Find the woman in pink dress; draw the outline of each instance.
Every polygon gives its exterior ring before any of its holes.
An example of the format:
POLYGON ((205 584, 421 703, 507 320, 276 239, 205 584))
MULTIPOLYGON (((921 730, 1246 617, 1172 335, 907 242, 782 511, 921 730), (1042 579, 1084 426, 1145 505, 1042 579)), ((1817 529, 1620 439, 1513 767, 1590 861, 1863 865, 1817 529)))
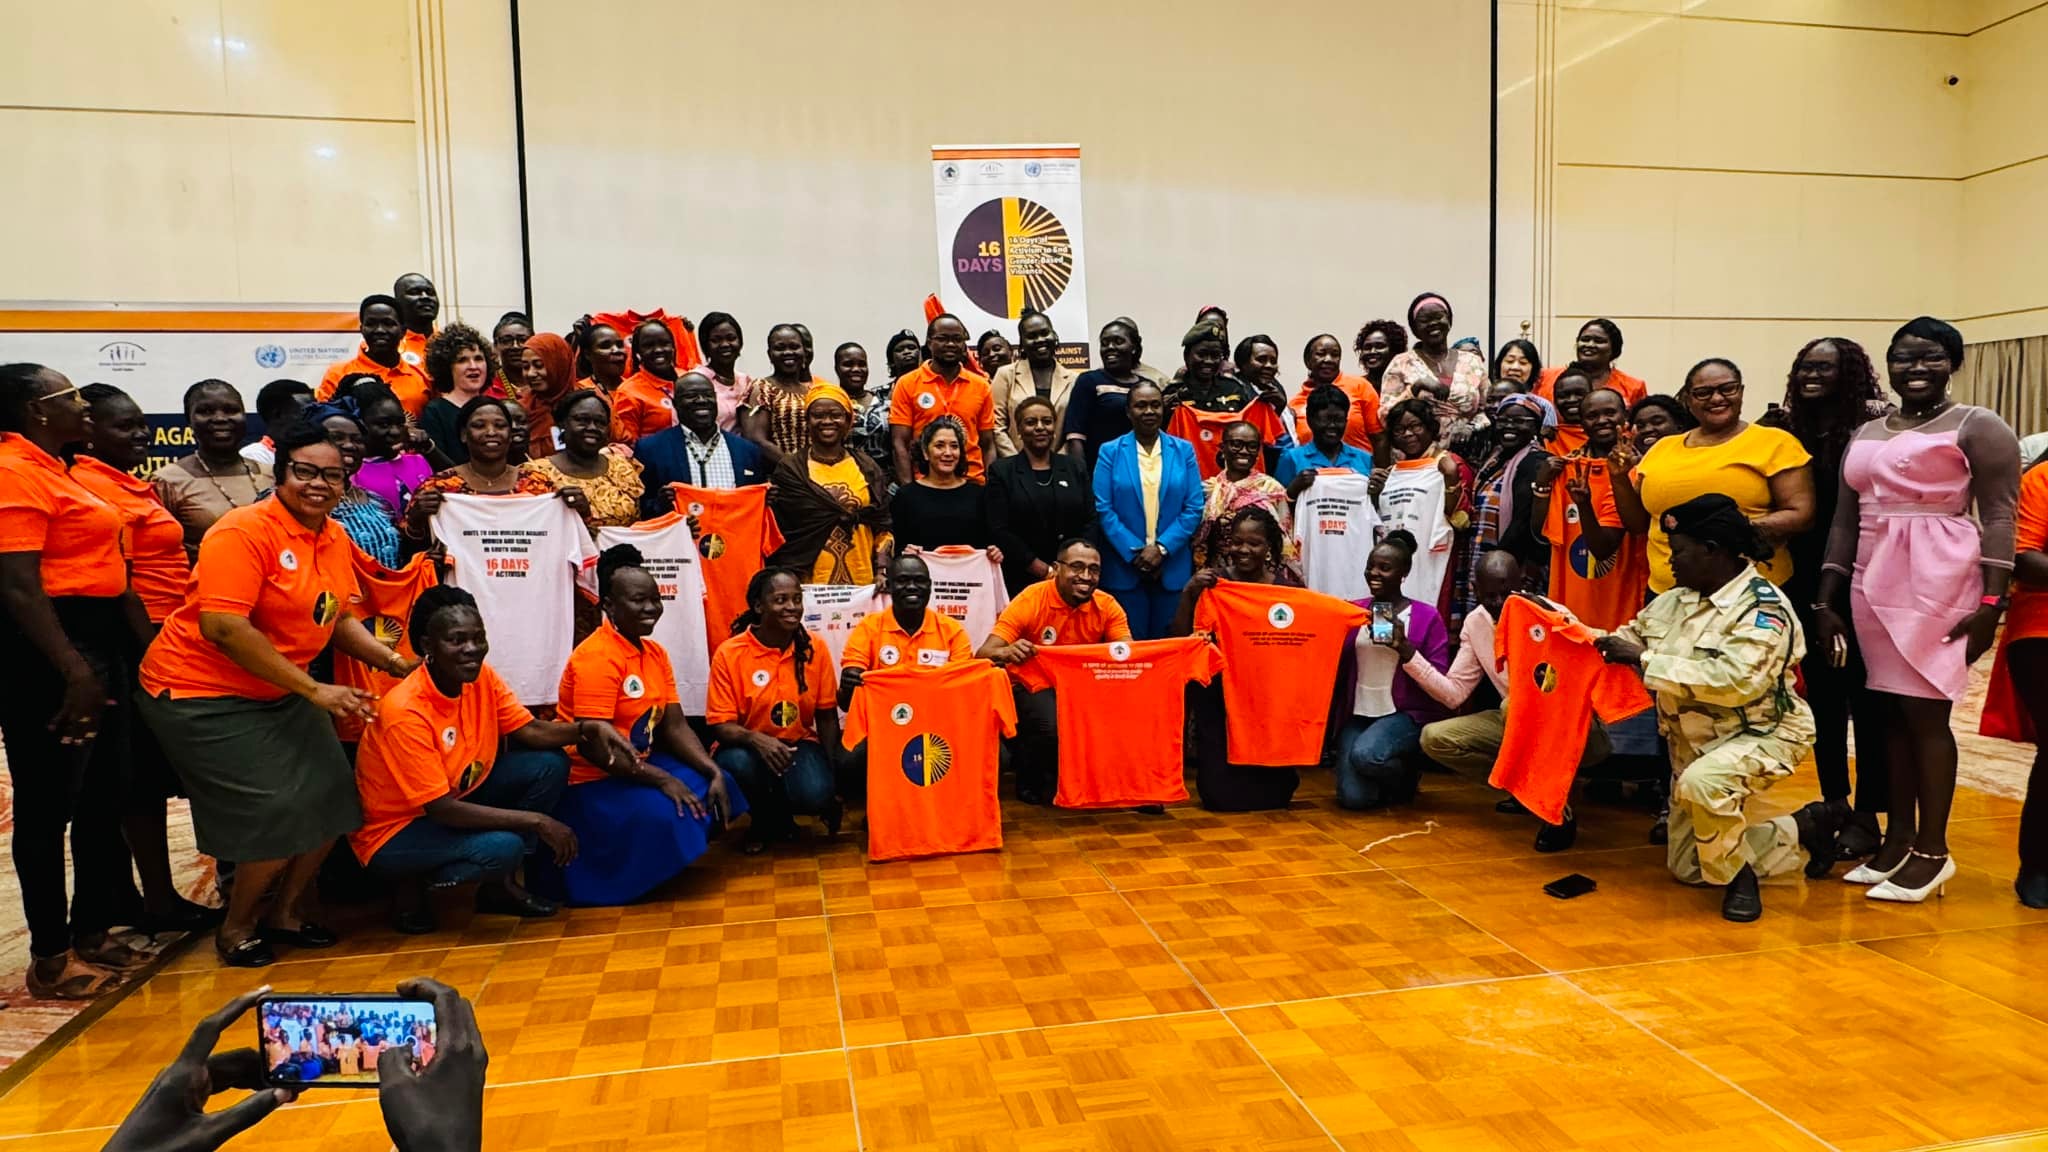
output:
POLYGON ((1847 448, 1839 500, 1814 613, 1821 650, 1846 655, 1846 625, 1832 606, 1847 580, 1854 633, 1865 663, 1867 689, 1878 696, 1890 766, 1891 799, 1884 844, 1877 854, 1844 879, 1869 885, 1872 899, 1917 903, 1940 891, 1957 870, 1947 851, 1946 828, 1955 785, 1957 749, 1949 724, 1951 707, 1965 694, 1969 665, 1991 647, 2004 608, 2014 561, 2014 514, 2021 468, 2017 438, 1993 411, 1952 401, 1948 381, 1964 356, 1962 336, 1952 325, 1922 316, 1897 330, 1886 353, 1890 383, 1900 402, 1897 413, 1865 423, 1847 448))

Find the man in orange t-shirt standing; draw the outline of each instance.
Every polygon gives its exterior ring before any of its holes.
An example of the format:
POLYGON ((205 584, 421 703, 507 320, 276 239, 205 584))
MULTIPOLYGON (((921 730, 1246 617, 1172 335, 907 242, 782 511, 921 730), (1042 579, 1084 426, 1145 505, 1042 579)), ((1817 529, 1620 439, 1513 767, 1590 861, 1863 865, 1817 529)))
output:
MULTIPOLYGON (((1060 544, 1049 579, 1028 587, 1007 606, 976 655, 1009 669, 1031 659, 1039 646, 1085 645, 1133 639, 1127 616, 1115 599, 1098 588, 1101 575, 1101 554, 1085 538, 1075 537, 1060 544)), ((1057 790, 1059 749, 1055 690, 1030 691, 1023 683, 1012 682, 1019 723, 1013 747, 1016 757, 1018 799, 1037 805, 1050 805, 1057 790)))
POLYGON ((913 442, 926 426, 942 416, 951 416, 972 432, 967 442, 967 475, 975 484, 983 482, 985 461, 996 457, 995 410, 991 386, 987 378, 966 367, 968 332, 964 322, 944 312, 929 322, 927 338, 931 359, 894 383, 889 420, 893 440, 897 483, 904 485, 912 483, 913 442))
POLYGON ((403 346, 406 334, 399 300, 390 295, 366 296, 359 305, 359 333, 363 341, 355 357, 328 366, 314 395, 322 402, 332 399, 342 378, 359 373, 374 375, 385 382, 412 418, 417 419, 434 393, 425 371, 423 353, 403 346))

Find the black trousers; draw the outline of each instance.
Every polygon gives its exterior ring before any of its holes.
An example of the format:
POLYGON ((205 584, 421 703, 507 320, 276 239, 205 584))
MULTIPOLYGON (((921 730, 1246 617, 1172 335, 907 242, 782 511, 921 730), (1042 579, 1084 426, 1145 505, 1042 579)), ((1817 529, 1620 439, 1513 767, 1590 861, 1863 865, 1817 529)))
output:
POLYGON ((1017 787, 1021 791, 1035 790, 1049 799, 1056 792, 1058 784, 1058 743, 1056 694, 1053 689, 1033 692, 1018 684, 1012 684, 1017 717, 1017 731, 1012 741, 1013 761, 1017 787))
POLYGON ((1884 735, 1878 720, 1881 706, 1865 687, 1865 669, 1852 630, 1848 638, 1848 660, 1843 668, 1834 668, 1824 647, 1815 641, 1816 632, 1811 608, 1803 605, 1795 607, 1808 642, 1808 652, 1801 664, 1808 703, 1814 715, 1816 729, 1815 760, 1823 798, 1831 802, 1851 799, 1851 777, 1847 741, 1853 725, 1857 754, 1854 795, 1856 812, 1876 815, 1887 811, 1890 799, 1889 772, 1884 735))
MULTIPOLYGON (((2019 857, 2022 874, 2048 872, 2048 747, 2037 744, 2019 829, 2019 857)), ((2007 651, 2009 669, 2016 694, 2040 734, 2048 734, 2048 638, 2012 641, 2007 651)))
POLYGON ((10 616, 0 616, 0 666, 9 669, 11 684, 0 696, 0 736, 5 742, 15 810, 12 850, 34 957, 57 957, 72 946, 74 936, 106 931, 134 895, 132 865, 120 824, 127 785, 126 757, 133 721, 130 700, 132 638, 118 600, 63 596, 52 601, 68 638, 92 666, 112 702, 103 711, 94 743, 85 747, 63 745, 48 725, 61 707, 66 686, 56 667, 21 633, 10 616), (68 902, 64 849, 68 827, 76 886, 68 902))
POLYGON ((1298 768, 1230 764, 1227 754, 1227 735, 1221 676, 1210 685, 1190 685, 1186 690, 1186 711, 1192 722, 1195 749, 1197 793, 1203 808, 1213 811, 1251 811, 1283 809, 1289 806, 1300 781, 1298 768))

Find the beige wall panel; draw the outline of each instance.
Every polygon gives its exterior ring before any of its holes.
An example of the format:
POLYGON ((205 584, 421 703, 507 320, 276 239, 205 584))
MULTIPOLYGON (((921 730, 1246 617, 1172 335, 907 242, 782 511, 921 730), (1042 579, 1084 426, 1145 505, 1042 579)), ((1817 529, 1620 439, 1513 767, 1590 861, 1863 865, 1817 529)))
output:
POLYGON ((349 304, 372 292, 388 292, 394 276, 419 266, 418 165, 414 127, 408 124, 242 119, 229 122, 235 183, 233 224, 243 300, 349 304))
POLYGON ((0 100, 0 104, 40 107, 74 107, 218 112, 227 108, 219 0, 0 0, 0 100))
MULTIPOLYGON (((414 81, 408 0, 218 0, 222 33, 229 48, 225 54, 228 110, 242 114, 411 120, 414 109, 414 81)), ((509 68, 508 53, 494 59, 495 66, 509 68)))

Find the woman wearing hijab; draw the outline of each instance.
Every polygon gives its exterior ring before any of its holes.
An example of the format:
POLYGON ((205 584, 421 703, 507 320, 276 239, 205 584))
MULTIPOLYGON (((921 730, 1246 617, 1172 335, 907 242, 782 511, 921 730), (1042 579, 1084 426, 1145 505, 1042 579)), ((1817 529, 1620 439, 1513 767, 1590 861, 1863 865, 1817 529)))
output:
POLYGON ((841 585, 873 584, 877 569, 893 546, 887 481, 878 464, 862 452, 848 446, 854 403, 844 389, 832 384, 814 383, 806 397, 805 420, 809 442, 802 450, 782 456, 771 479, 769 506, 786 542, 768 561, 770 566, 789 567, 804 575, 806 583, 841 585))
POLYGON ((537 371, 530 367, 527 379, 529 387, 521 399, 528 416, 530 444, 540 445, 542 456, 558 449, 552 412, 555 404, 572 389, 575 383, 575 353, 564 338, 554 333, 538 333, 526 340, 525 351, 531 363, 537 364, 537 371))

